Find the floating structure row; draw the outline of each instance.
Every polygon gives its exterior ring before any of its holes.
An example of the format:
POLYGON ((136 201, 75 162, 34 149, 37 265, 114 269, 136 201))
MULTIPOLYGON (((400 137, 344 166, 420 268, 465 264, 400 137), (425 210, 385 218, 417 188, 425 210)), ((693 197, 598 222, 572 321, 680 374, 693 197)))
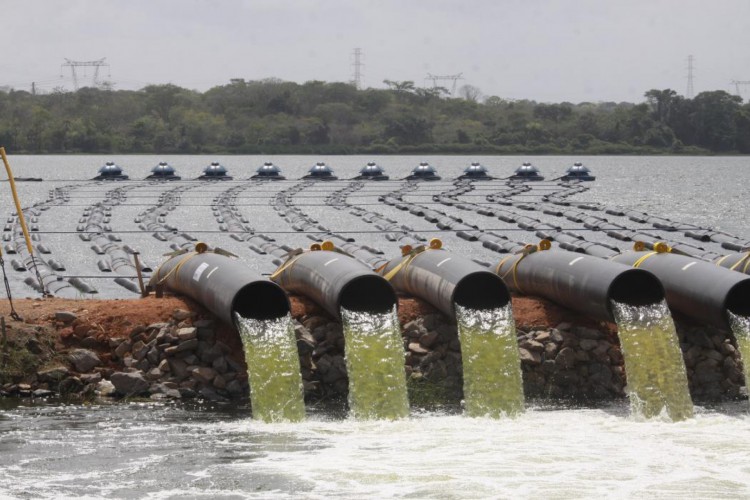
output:
MULTIPOLYGON (((511 176, 499 179, 515 181, 541 181, 545 179, 539 170, 530 163, 524 162, 511 176)), ((553 180, 574 181, 591 181, 596 180, 590 170, 578 161, 566 170, 564 175, 553 180)), ((441 179, 436 169, 426 162, 422 162, 403 180, 424 181, 436 181, 441 179)), ((302 179, 330 181, 339 180, 332 168, 323 162, 317 162, 302 179)), ((233 180, 226 168, 217 162, 212 162, 196 180, 215 181, 233 180)), ((390 179, 382 167, 373 162, 368 162, 353 180, 374 180, 379 181, 390 179)), ((112 162, 108 162, 98 170, 98 174, 93 180, 128 180, 121 167, 112 162)), ((265 162, 250 179, 257 180, 285 180, 280 168, 271 162, 265 162)), ((158 180, 181 180, 175 169, 166 162, 160 162, 145 179, 158 180)), ((476 162, 472 162, 458 179, 490 180, 497 178, 490 175, 487 168, 476 162)))

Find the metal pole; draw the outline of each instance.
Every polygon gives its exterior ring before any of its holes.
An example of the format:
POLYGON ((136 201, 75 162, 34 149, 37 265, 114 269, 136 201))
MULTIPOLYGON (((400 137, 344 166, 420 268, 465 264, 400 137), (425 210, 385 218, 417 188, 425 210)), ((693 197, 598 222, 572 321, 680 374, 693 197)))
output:
POLYGON ((133 253, 138 282, 142 297, 147 297, 149 294, 144 285, 141 268, 139 258, 139 252, 135 252, 133 253))

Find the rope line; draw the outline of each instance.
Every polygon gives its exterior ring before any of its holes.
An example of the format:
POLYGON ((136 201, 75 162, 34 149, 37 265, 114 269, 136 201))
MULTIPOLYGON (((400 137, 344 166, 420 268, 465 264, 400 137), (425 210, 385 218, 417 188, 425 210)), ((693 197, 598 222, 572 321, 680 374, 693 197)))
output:
POLYGON ((15 309, 13 304, 12 297, 9 280, 8 280, 5 267, 5 263, 1 253, 0 254, 0 266, 2 269, 4 283, 7 297, 9 302, 10 310, 10 315, 14 320, 18 321, 22 321, 22 318, 18 314, 15 309))

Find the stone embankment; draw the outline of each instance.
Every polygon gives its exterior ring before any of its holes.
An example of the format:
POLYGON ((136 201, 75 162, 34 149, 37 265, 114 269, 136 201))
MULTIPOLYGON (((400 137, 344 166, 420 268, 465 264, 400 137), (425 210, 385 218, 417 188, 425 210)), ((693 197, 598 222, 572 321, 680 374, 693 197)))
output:
MULTIPOLYGON (((0 355, 0 395, 41 398, 56 395, 80 398, 111 397, 148 397, 152 399, 198 398, 217 401, 247 399, 249 390, 242 347, 237 333, 213 320, 210 315, 193 304, 162 314, 160 322, 140 323, 132 318, 110 331, 84 314, 58 310, 32 325, 16 324, 0 355)), ((584 401, 617 399, 626 396, 626 369, 614 325, 589 321, 569 314, 547 303, 526 299, 513 302, 525 394, 531 398, 584 401), (544 314, 537 313, 541 303, 544 314)), ((402 299, 399 312, 405 355, 405 370, 413 403, 458 402, 462 396, 462 360, 456 325, 429 307, 412 299, 402 299)), ((345 399, 348 385, 341 324, 305 301, 293 300, 296 336, 306 400, 311 401, 345 399)), ((741 361, 733 340, 725 332, 678 324, 678 333, 693 397, 698 401, 740 397, 744 384, 741 361)))

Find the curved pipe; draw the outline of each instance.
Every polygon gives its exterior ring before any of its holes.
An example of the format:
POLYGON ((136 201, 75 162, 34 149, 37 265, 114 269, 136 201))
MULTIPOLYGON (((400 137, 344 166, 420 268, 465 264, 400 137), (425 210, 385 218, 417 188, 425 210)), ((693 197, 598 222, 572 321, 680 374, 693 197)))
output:
POLYGON ((455 316, 454 303, 475 310, 495 309, 505 306, 511 300, 508 289, 499 277, 478 264, 466 258, 441 250, 426 250, 419 253, 389 261, 380 272, 383 276, 390 276, 390 282, 397 291, 409 294, 423 299, 451 318, 455 316))
POLYGON ((714 261, 716 265, 735 271, 746 274, 750 274, 750 252, 729 254, 719 258, 714 261))
POLYGON ((632 305, 646 305, 660 302, 665 296, 664 289, 658 279, 650 272, 630 267, 591 256, 563 250, 550 250, 531 253, 527 255, 517 254, 509 256, 500 261, 495 270, 500 275, 511 290, 518 293, 540 296, 573 310, 600 320, 613 321, 611 300, 632 305))
POLYGON ((342 253, 332 251, 321 250, 302 253, 281 266, 271 279, 287 291, 307 296, 326 310, 334 317, 339 318, 341 307, 353 312, 386 313, 392 311, 397 301, 396 295, 390 284, 364 264, 342 253))
POLYGON ((724 328, 729 328, 728 311, 745 316, 750 316, 750 277, 709 263, 685 256, 667 253, 643 252, 627 252, 612 258, 615 261, 650 271, 659 278, 665 288, 668 305, 675 310, 705 323, 724 328))
POLYGON ((161 283, 172 291, 186 295, 203 305, 226 323, 235 326, 234 311, 244 317, 255 319, 274 319, 286 316, 290 311, 289 301, 284 291, 276 284, 254 273, 239 261, 217 253, 192 253, 176 255, 165 262, 154 272, 149 283, 152 288, 161 283))

